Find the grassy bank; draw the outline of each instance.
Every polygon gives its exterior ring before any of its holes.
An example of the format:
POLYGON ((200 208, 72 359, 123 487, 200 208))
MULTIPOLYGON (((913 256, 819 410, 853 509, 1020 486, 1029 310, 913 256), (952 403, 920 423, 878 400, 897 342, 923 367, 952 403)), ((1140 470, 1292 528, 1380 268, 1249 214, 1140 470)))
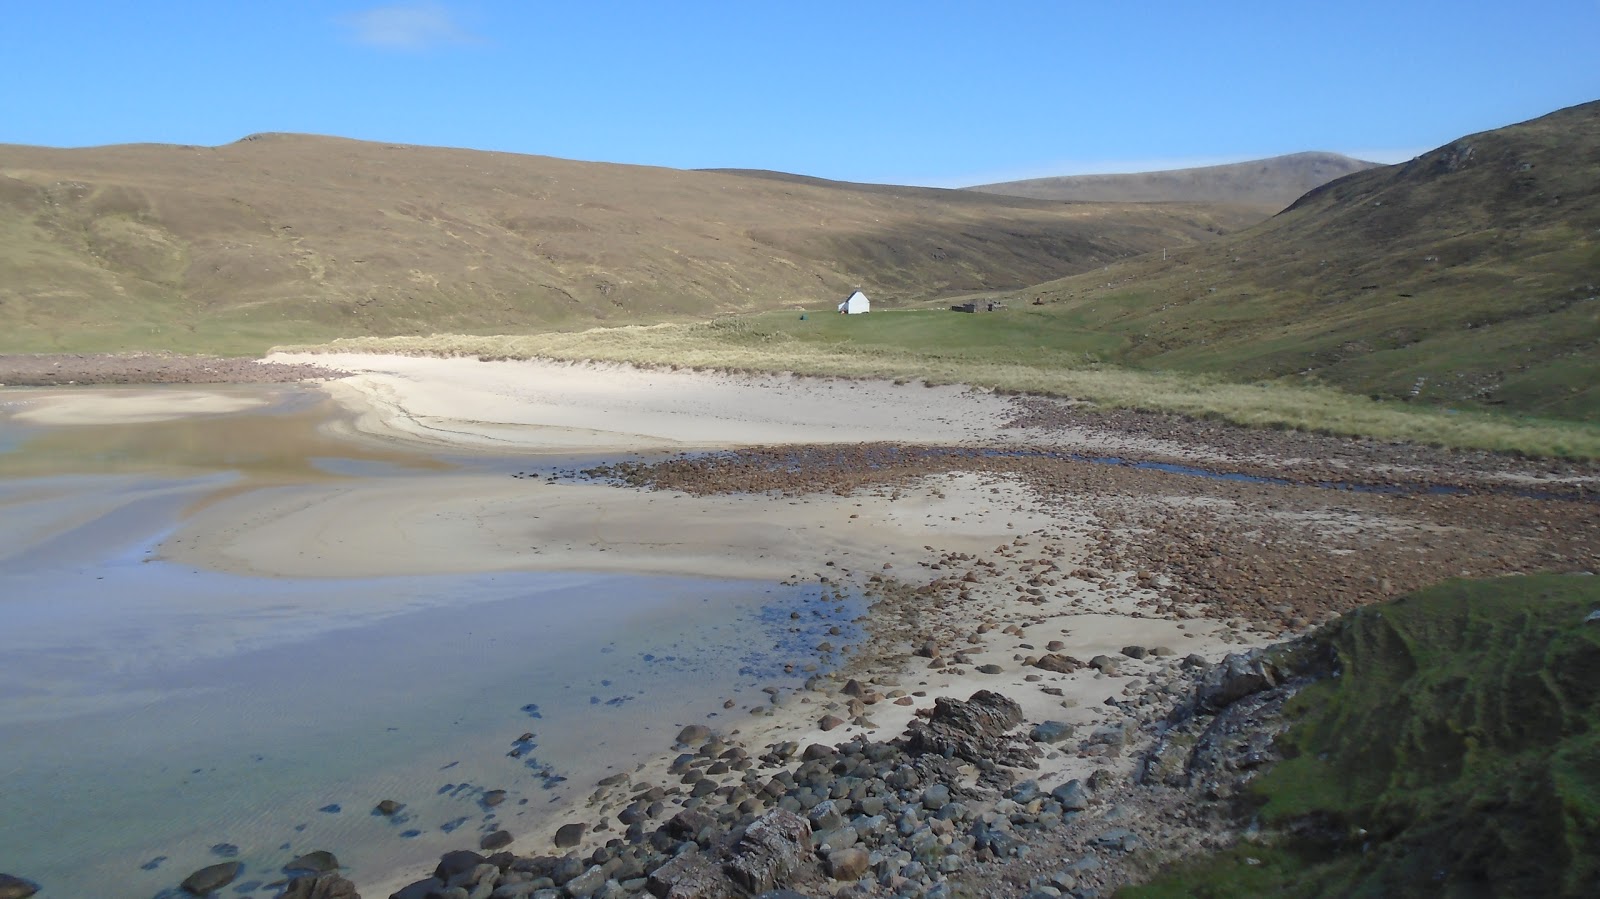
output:
POLYGON ((1177 413, 1246 425, 1562 458, 1600 458, 1600 426, 1469 411, 1460 412, 1375 401, 1328 388, 1271 382, 1241 383, 1210 374, 1138 371, 1099 362, 1114 337, 1079 327, 1068 317, 1017 310, 1003 314, 968 315, 933 311, 884 311, 865 316, 840 316, 830 313, 774 313, 726 318, 699 324, 675 324, 512 336, 437 335, 428 337, 355 338, 287 349, 601 361, 727 370, 920 380, 932 384, 964 383, 986 388, 1078 398, 1106 407, 1177 413))
POLYGON ((1456 581, 1347 616, 1320 635, 1338 654, 1342 674, 1307 688, 1285 710, 1298 720, 1286 736, 1287 758, 1255 783, 1264 838, 1119 895, 1133 899, 1254 895, 1305 896, 1588 896, 1600 882, 1600 624, 1583 619, 1600 605, 1600 577, 1543 575, 1476 582, 1456 581))

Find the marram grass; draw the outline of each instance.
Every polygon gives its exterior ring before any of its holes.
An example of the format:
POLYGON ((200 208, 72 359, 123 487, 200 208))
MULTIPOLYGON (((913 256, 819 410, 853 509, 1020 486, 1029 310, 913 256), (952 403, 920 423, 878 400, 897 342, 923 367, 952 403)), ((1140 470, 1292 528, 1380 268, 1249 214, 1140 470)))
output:
POLYGON ((454 335, 343 338, 324 344, 277 347, 286 352, 347 352, 606 362, 743 372, 790 373, 810 376, 918 380, 931 385, 964 384, 1003 391, 1070 397, 1105 407, 1174 413, 1250 426, 1511 453, 1538 458, 1600 459, 1600 427, 1579 423, 1412 407, 1367 399, 1329 388, 1271 383, 1239 383, 1204 374, 1136 371, 1063 356, 1046 365, 892 348, 813 343, 751 326, 736 318, 703 323, 599 328, 578 332, 490 336, 454 335))

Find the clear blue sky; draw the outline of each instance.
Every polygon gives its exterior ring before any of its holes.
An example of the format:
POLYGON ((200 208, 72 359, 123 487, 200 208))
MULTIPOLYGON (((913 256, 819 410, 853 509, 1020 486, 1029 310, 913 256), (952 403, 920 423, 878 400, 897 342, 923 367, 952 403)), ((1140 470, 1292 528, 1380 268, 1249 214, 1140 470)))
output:
POLYGON ((1600 0, 1298 3, 1274 2, 961 2, 881 0, 782 2, 431 0, 408 2, 197 0, 0 0, 0 142, 74 146, 143 141, 215 145, 260 131, 291 131, 667 166, 768 168, 846 180, 945 185, 1091 171, 1139 170, 1245 159, 1318 148, 1394 162, 1455 138, 1600 98, 1600 0))

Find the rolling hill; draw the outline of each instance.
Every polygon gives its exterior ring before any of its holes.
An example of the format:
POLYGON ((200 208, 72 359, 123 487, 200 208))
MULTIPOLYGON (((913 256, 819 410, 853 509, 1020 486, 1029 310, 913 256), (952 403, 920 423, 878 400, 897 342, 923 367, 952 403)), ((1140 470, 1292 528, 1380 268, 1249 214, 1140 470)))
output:
POLYGON ((1590 102, 1516 125, 1461 138, 1406 163, 1354 173, 1314 190, 1262 225, 1209 244, 1113 264, 1106 269, 1004 294, 999 298, 1049 317, 1056 326, 1098 336, 1102 359, 1153 369, 1207 371, 1243 379, 1293 379, 1333 385, 1357 393, 1450 405, 1480 406, 1600 422, 1600 102, 1590 102))
POLYGON ((859 286, 886 306, 955 293, 1021 287, 1162 247, 1198 243, 1260 220, 1248 210, 1195 205, 1156 208, 1121 204, 1062 204, 949 190, 845 184, 788 176, 683 171, 468 150, 382 144, 308 135, 263 134, 221 147, 139 144, 70 150, 0 145, 0 350, 166 349, 253 352, 276 343, 363 334, 516 331, 703 317, 714 313, 822 304, 859 286))
POLYGON ((1378 163, 1368 162, 1335 153, 1305 152, 1239 163, 1141 173, 1058 176, 975 186, 966 189, 977 192, 1058 201, 1099 202, 1171 202, 1227 204, 1257 208, 1266 216, 1278 212, 1309 191, 1345 175, 1377 167, 1378 163))

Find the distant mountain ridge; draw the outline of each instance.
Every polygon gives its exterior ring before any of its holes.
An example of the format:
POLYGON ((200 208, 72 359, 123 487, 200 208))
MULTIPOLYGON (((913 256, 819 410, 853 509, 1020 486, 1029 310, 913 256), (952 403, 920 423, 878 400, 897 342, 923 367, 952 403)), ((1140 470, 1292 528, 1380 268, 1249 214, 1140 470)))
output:
POLYGON ((129 348, 237 351, 344 335, 515 331, 704 317, 723 312, 833 304, 857 287, 884 304, 1035 283, 1162 247, 1194 244, 1254 223, 1252 214, 1199 206, 1160 208, 1110 204, 1074 210, 1039 201, 966 192, 581 162, 520 154, 377 143, 310 135, 260 134, 219 148, 147 144, 68 149, 0 145, 0 350, 129 348))
POLYGON ((1174 202, 1227 204, 1255 207, 1274 212, 1281 210, 1312 189, 1349 174, 1381 165, 1334 153, 1304 152, 1250 161, 1184 169, 1138 173, 1059 176, 980 185, 966 189, 977 192, 1058 201, 1100 202, 1174 202))

